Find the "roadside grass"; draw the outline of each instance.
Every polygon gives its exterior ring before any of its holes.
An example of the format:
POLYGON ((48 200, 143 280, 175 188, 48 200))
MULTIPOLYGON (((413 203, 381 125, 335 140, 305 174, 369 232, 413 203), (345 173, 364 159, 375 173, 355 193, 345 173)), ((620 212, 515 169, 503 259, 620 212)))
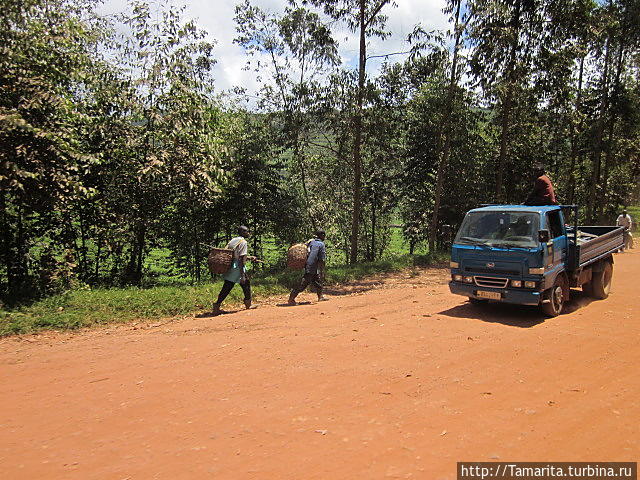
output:
MULTIPOLYGON (((0 306, 0 336, 29 333, 45 330, 69 330, 98 325, 127 322, 136 319, 153 319, 188 314, 201 310, 209 312, 222 284, 220 275, 215 280, 193 285, 164 285, 147 288, 128 287, 124 288, 82 288, 46 298, 31 304, 7 310, 0 306)), ((417 266, 426 266, 442 262, 448 257, 447 253, 434 255, 404 255, 373 262, 327 267, 326 285, 343 284, 377 274, 398 271, 417 266)), ((261 298, 279 295, 286 296, 300 279, 301 274, 298 270, 276 273, 256 273, 252 279, 252 289, 254 297, 259 302, 261 298)), ((242 303, 242 289, 235 287, 225 302, 225 306, 232 307, 242 303)))

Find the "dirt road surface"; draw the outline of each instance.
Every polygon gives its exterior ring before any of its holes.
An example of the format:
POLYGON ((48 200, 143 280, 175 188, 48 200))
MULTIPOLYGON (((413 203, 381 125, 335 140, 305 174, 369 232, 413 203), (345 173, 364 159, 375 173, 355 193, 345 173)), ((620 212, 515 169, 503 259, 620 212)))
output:
POLYGON ((640 454, 640 250, 617 255, 611 296, 605 301, 591 301, 577 292, 567 314, 547 320, 536 309, 502 305, 475 307, 447 291, 448 270, 432 269, 354 285, 349 294, 337 290, 328 302, 290 307, 272 305, 218 317, 185 318, 68 333, 51 333, 0 340, 0 466, 4 479, 381 479, 388 478, 455 479, 457 461, 638 461, 640 454))

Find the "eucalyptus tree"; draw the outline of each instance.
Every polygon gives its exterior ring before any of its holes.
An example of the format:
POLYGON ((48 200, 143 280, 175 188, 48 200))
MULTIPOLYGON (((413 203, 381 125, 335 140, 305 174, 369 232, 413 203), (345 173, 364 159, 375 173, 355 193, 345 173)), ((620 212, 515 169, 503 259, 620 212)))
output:
POLYGON ((595 164, 593 169, 594 175, 598 168, 602 170, 599 186, 605 201, 596 203, 594 215, 600 220, 604 220, 607 215, 611 215, 614 211, 606 211, 606 207, 615 207, 614 198, 610 198, 610 172, 615 168, 616 158, 619 149, 631 132, 627 130, 618 131, 618 126, 627 112, 629 96, 625 85, 628 77, 627 70, 630 60, 640 52, 640 32, 638 28, 640 20, 640 5, 637 1, 629 0, 611 1, 608 5, 608 12, 611 19, 608 26, 605 30, 607 37, 608 46, 612 51, 609 70, 610 74, 608 100, 609 110, 606 114, 606 120, 600 117, 597 132, 596 155, 603 149, 605 154, 604 166, 595 164))
POLYGON ((545 22, 544 3, 538 0, 469 0, 467 4, 470 17, 468 28, 468 40, 472 49, 470 61, 471 71, 490 101, 497 107, 499 114, 499 146, 495 166, 495 191, 496 199, 505 200, 504 184, 505 172, 510 172, 513 167, 509 152, 510 137, 508 132, 518 120, 513 114, 522 88, 526 86, 534 68, 534 60, 537 53, 545 22))
POLYGON ((355 71, 338 69, 329 75, 328 81, 321 91, 321 101, 316 110, 316 124, 309 141, 308 160, 310 169, 319 173, 314 175, 309 184, 309 192, 313 205, 313 212, 319 224, 324 227, 334 249, 343 253, 345 262, 349 262, 351 230, 351 213, 353 208, 352 177, 348 167, 352 148, 352 123, 357 76, 355 71))
POLYGON ((236 7, 235 16, 237 36, 234 42, 242 46, 249 57, 247 66, 256 72, 262 85, 258 105, 263 110, 282 119, 281 142, 285 148, 290 150, 293 162, 293 171, 298 173, 307 214, 312 225, 316 226, 317 218, 311 203, 308 189, 307 158, 306 148, 314 129, 314 112, 320 100, 319 94, 325 81, 325 72, 339 64, 337 45, 328 27, 317 14, 292 2, 282 14, 269 13, 246 1, 236 7))
POLYGON ((143 260, 149 244, 161 232, 160 213, 170 202, 178 214, 192 219, 191 246, 192 258, 198 258, 201 254, 198 244, 201 238, 197 222, 193 221, 199 214, 198 206, 206 206, 207 199, 215 193, 224 176, 215 128, 216 114, 212 108, 210 68, 214 63, 212 56, 212 44, 194 22, 182 20, 182 9, 141 1, 132 1, 130 14, 124 18, 130 32, 123 43, 124 63, 132 88, 130 102, 130 131, 120 152, 114 173, 121 181, 118 186, 127 205, 122 205, 124 222, 129 228, 129 258, 124 273, 125 282, 139 283, 142 277, 143 260))
POLYGON ((454 96, 458 82, 459 72, 460 50, 462 43, 464 30, 469 19, 461 16, 462 0, 451 0, 446 7, 445 11, 453 16, 453 47, 446 101, 439 137, 442 147, 438 149, 438 165, 436 175, 436 183, 434 197, 434 202, 429 239, 429 251, 435 251, 442 192, 448 167, 452 141, 453 130, 451 126, 454 107, 454 96))
POLYGON ((358 258, 358 246, 359 226, 361 221, 362 169, 362 159, 361 155, 363 127, 362 121, 365 86, 367 51, 366 37, 376 36, 382 38, 387 38, 390 34, 385 28, 387 17, 381 13, 384 7, 392 4, 391 0, 378 0, 371 2, 364 0, 308 0, 302 3, 309 3, 322 8, 326 14, 337 20, 344 21, 350 30, 358 33, 359 41, 358 81, 356 95, 356 103, 354 111, 353 126, 354 139, 353 144, 353 206, 351 228, 350 262, 355 263, 358 258))

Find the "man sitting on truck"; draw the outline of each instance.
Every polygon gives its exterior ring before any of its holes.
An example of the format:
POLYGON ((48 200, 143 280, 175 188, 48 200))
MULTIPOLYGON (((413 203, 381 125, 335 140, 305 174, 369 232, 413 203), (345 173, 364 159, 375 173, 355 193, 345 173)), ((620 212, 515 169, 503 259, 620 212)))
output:
POLYGON ((546 175, 544 166, 540 163, 534 164, 534 170, 535 180, 533 189, 525 201, 525 205, 537 206, 546 205, 557 205, 558 203, 556 199, 553 186, 550 178, 546 175))

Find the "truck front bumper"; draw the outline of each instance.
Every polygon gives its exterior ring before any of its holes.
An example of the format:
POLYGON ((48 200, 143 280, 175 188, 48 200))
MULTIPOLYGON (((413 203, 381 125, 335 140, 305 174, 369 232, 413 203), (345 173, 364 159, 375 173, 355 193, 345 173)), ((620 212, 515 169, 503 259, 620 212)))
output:
POLYGON ((449 286, 451 293, 479 299, 486 299, 477 295, 478 290, 497 292, 501 294, 500 300, 495 300, 507 303, 526 305, 539 305, 542 297, 541 292, 529 290, 511 289, 498 289, 481 287, 471 284, 464 284, 459 282, 449 281, 449 286))

